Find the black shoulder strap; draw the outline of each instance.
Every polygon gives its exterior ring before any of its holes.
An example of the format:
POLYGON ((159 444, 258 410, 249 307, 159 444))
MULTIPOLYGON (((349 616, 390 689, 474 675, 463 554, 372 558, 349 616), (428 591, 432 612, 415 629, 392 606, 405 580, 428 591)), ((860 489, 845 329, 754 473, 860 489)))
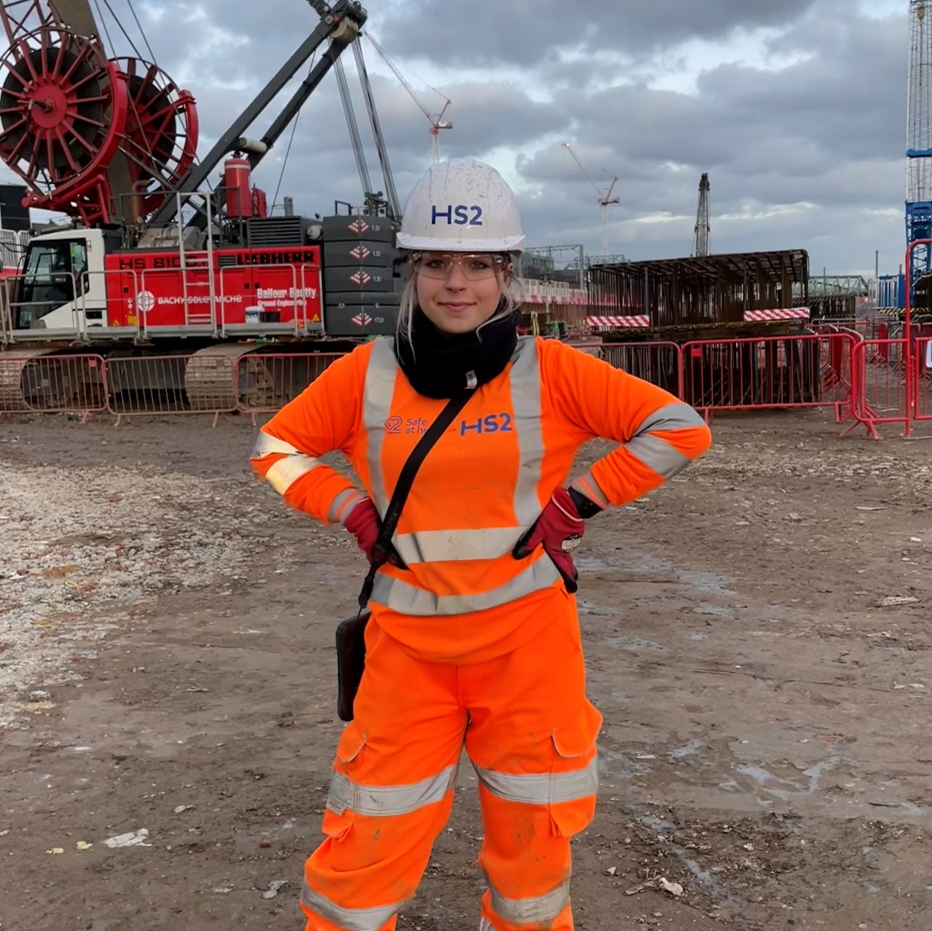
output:
POLYGON ((450 399, 412 451, 401 470, 383 521, 373 554, 375 556, 363 585, 359 598, 360 610, 364 609, 371 595, 376 573, 381 565, 386 561, 391 548, 391 542, 403 507, 412 486, 416 474, 428 453, 465 405, 473 391, 467 390, 450 399))

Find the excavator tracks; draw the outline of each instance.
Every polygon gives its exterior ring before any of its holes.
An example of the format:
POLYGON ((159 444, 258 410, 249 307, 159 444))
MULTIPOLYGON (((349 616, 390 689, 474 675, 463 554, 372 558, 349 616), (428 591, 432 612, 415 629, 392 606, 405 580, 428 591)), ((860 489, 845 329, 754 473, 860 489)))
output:
POLYGON ((192 353, 157 354, 134 346, 94 352, 41 348, 22 349, 10 354, 0 352, 0 413, 59 412, 84 413, 108 411, 117 415, 199 412, 231 412, 252 413, 273 412, 292 400, 323 372, 333 360, 352 348, 351 344, 328 345, 328 352, 321 352, 319 345, 299 344, 278 347, 278 351, 263 343, 215 344, 192 353))
POLYGON ((249 354, 256 351, 258 346, 246 344, 221 344, 202 349, 189 358, 184 373, 184 384, 188 402, 192 410, 235 410, 241 404, 251 408, 262 409, 275 401, 271 375, 262 359, 248 359, 249 354))
POLYGON ((99 409, 105 406, 99 361, 99 356, 61 355, 54 348, 18 349, 15 354, 0 354, 0 412, 13 413, 64 411, 77 412, 99 409))

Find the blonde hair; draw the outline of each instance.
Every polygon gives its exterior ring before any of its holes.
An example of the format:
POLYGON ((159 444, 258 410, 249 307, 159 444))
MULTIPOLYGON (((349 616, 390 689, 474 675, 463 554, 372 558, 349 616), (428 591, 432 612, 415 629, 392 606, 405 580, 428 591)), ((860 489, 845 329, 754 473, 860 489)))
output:
MULTIPOLYGON (((477 327, 476 331, 481 341, 481 332, 484 327, 511 316, 521 301, 519 284, 511 269, 504 272, 496 272, 500 287, 500 306, 495 313, 477 327)), ((413 347, 413 321, 415 312, 418 308, 416 285, 417 274, 414 268, 410 266, 409 275, 401 295, 396 330, 396 337, 405 339, 413 347)))

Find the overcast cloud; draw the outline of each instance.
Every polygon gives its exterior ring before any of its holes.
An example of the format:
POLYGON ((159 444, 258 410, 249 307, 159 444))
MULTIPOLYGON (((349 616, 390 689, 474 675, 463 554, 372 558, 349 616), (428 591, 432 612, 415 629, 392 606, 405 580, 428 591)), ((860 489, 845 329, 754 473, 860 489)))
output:
MULTIPOLYGON (((896 271, 903 253, 904 146, 907 51, 907 2, 840 0, 701 0, 595 0, 579 5, 560 0, 369 0, 369 29, 433 113, 443 104, 429 83, 451 99, 452 130, 441 133, 442 153, 487 158, 515 184, 523 205, 527 231, 532 245, 581 243, 591 255, 601 251, 597 194, 561 143, 570 141, 600 190, 615 177, 620 204, 609 207, 609 251, 640 259, 690 253, 699 175, 711 173, 713 252, 806 247, 815 272, 871 272, 879 248, 883 271, 896 271)), ((137 10, 158 63, 197 97, 204 155, 214 140, 316 25, 318 16, 304 0, 176 0, 139 6, 137 10)), ((291 194, 302 212, 329 212, 335 199, 358 203, 361 190, 335 80, 329 74, 299 117, 288 159, 289 131, 261 166, 256 179, 271 195, 291 194)), ((401 200, 430 161, 429 121, 368 44, 363 43, 401 200)), ((132 39, 144 47, 125 0, 109 0, 132 39)), ((291 89, 259 120, 249 135, 261 136, 291 89)), ((126 53, 128 41, 110 20, 108 31, 117 52, 126 53)), ((351 84, 356 84, 351 54, 344 57, 351 84)), ((375 154, 369 151, 370 169, 379 177, 375 154)), ((364 109, 356 109, 365 132, 364 109)))

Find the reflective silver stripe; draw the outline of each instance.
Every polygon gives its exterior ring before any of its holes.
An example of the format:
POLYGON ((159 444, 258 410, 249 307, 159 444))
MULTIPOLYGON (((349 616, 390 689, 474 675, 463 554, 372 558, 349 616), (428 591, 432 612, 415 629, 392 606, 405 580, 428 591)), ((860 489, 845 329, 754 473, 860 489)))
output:
MULTIPOLYGON (((357 499, 357 502, 365 500, 365 496, 355 489, 346 489, 335 497, 328 511, 327 518, 331 523, 340 519, 341 512, 345 505, 353 498, 357 499)), ((345 517, 353 508, 347 508, 345 517)))
POLYGON ((503 896, 489 883, 492 910, 507 922, 519 924, 543 923, 553 921, 569 903, 570 882, 567 880, 552 890, 540 896, 520 899, 510 899, 503 896))
POLYGON ((380 516, 386 513, 389 501, 385 487, 381 464, 381 454, 385 431, 385 423, 389 415, 398 368, 391 340, 378 338, 373 344, 365 378, 365 399, 363 407, 363 422, 367 435, 367 455, 373 499, 380 516))
POLYGON ((428 805, 440 802, 451 789, 456 779, 456 766, 449 766, 438 775, 411 784, 385 787, 356 784, 341 773, 333 773, 326 807, 340 814, 347 810, 370 816, 391 816, 408 814, 428 805))
POLYGON ((507 774, 474 766, 479 781, 489 791, 500 798, 512 802, 539 805, 554 804, 587 798, 597 794, 599 782, 597 758, 593 759, 585 768, 573 772, 545 774, 507 774))
POLYGON ((550 586, 561 577, 549 557, 543 556, 504 585, 491 590, 475 594, 438 596, 428 591, 381 573, 376 576, 371 601, 405 614, 416 616, 452 615, 485 610, 505 604, 530 593, 550 586))
POLYGON ((479 931, 497 931, 486 918, 482 915, 480 922, 479 931))
POLYGON ((513 505, 518 527, 517 539, 532 525, 539 515, 542 507, 538 494, 544 450, 542 422, 540 373, 536 337, 521 337, 514 355, 510 377, 514 423, 518 441, 520 466, 515 486, 513 505))
POLYGON ((299 453, 290 455, 271 466, 266 475, 266 479, 269 483, 279 494, 284 495, 293 483, 319 465, 319 460, 299 453))
POLYGON ((511 553, 522 532, 520 528, 507 527, 476 530, 442 531, 423 531, 418 533, 397 535, 394 542, 397 551, 407 565, 420 563, 446 561, 495 559, 511 553))
POLYGON ((327 920, 348 931, 377 931, 399 911, 405 903, 401 902, 390 905, 361 909, 342 908, 308 886, 306 880, 302 888, 300 899, 301 903, 327 920))
POLYGON ((641 462, 666 479, 670 479, 690 464, 690 459, 676 449, 664 439, 650 434, 636 436, 623 447, 641 462))
POLYGON ((666 431, 705 426, 703 419, 690 405, 680 402, 664 406, 651 414, 636 429, 635 434, 639 435, 647 432, 666 431))
POLYGON ((638 427, 632 439, 624 445, 625 449, 647 466, 667 480, 675 476, 690 463, 690 459, 678 451, 666 439, 651 434, 660 431, 670 431, 705 426, 703 419, 690 405, 681 402, 677 402, 665 406, 648 415, 638 427))
POLYGON ((282 453, 288 455, 300 454, 300 450, 288 443, 278 438, 272 436, 260 429, 251 457, 249 458, 260 459, 270 455, 282 453))

